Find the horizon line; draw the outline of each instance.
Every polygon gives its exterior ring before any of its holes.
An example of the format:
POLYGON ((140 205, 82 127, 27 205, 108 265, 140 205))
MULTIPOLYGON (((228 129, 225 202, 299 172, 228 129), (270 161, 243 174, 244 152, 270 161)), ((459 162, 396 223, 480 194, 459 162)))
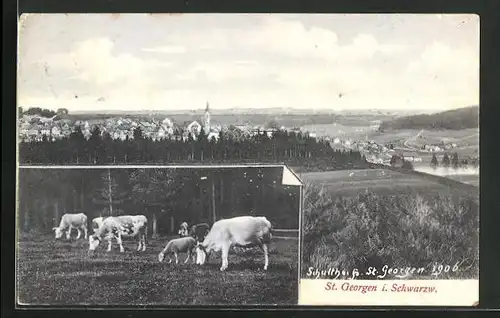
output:
MULTIPOLYGON (((469 105, 467 106, 463 106, 448 108, 438 108, 432 109, 418 108, 408 109, 403 107, 399 108, 382 108, 370 107, 366 108, 344 109, 314 108, 278 107, 280 106, 273 107, 251 108, 253 107, 229 108, 218 108, 210 107, 210 111, 219 111, 250 110, 255 112, 276 109, 313 112, 317 111, 326 112, 338 112, 361 111, 383 111, 387 112, 396 111, 402 111, 406 112, 411 111, 417 111, 436 112, 473 107, 479 107, 479 105, 469 105)), ((135 112, 177 112, 181 113, 198 112, 204 112, 206 108, 186 109, 133 109, 128 110, 118 109, 99 109, 89 110, 85 109, 79 110, 73 110, 63 107, 56 108, 37 106, 22 106, 18 105, 18 107, 29 109, 32 108, 38 108, 56 111, 60 108, 64 108, 76 113, 96 113, 103 112, 112 113, 135 112)))

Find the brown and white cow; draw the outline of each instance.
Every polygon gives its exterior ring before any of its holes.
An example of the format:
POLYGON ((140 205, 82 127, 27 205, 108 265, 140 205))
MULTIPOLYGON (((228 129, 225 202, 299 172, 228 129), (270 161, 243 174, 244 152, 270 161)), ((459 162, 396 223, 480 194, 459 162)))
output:
POLYGON ((111 251, 112 243, 112 239, 115 238, 120 248, 120 252, 125 252, 122 243, 122 237, 138 237, 138 244, 137 251, 146 251, 147 228, 148 224, 147 218, 143 215, 123 215, 125 216, 112 217, 108 217, 103 220, 102 224, 93 235, 89 236, 89 250, 92 251, 96 249, 102 240, 108 240, 108 245, 107 252, 111 251))
POLYGON ((270 244, 272 235, 271 233, 272 227, 271 223, 264 217, 240 216, 215 222, 202 243, 198 242, 196 249, 197 257, 196 264, 203 265, 208 259, 211 252, 215 252, 222 251, 222 265, 219 270, 224 271, 228 266, 228 254, 231 246, 236 246, 246 248, 251 248, 257 246, 263 250, 265 258, 264 270, 268 269, 268 245, 270 244))
POLYGON ((60 223, 58 227, 54 227, 53 230, 55 233, 55 238, 57 239, 61 238, 65 231, 66 233, 66 239, 70 240, 71 230, 75 228, 78 232, 76 239, 80 239, 81 233, 80 229, 84 230, 84 238, 87 239, 87 216, 83 213, 78 213, 76 214, 64 214, 61 218, 60 223))

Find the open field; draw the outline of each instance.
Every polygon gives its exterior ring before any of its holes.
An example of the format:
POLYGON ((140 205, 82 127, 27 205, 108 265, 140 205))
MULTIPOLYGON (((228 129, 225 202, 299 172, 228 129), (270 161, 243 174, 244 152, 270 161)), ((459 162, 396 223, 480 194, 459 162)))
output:
MULTIPOLYGON (((424 272, 405 277, 405 279, 478 279, 479 223, 479 188, 441 177, 426 175, 413 172, 404 173, 397 171, 381 169, 366 170, 336 171, 317 173, 305 173, 300 176, 306 184, 304 191, 304 205, 302 223, 302 267, 301 276, 307 278, 307 268, 312 267, 321 271, 331 268, 350 271, 358 269, 360 273, 359 279, 377 279, 375 276, 366 275, 367 269, 374 266, 380 274, 384 265, 397 269, 409 267, 424 268, 424 272), (433 267, 438 265, 454 267, 455 271, 433 275, 433 267)), ((325 271, 320 278, 334 278, 325 271)), ((383 279, 395 279, 393 274, 378 278, 383 279)))
POLYGON ((18 298, 20 303, 35 305, 47 304, 56 305, 205 305, 231 304, 233 305, 272 304, 284 305, 297 303, 297 283, 298 243, 297 239, 274 239, 269 248, 269 268, 266 273, 262 269, 264 262, 263 252, 258 249, 231 251, 229 255, 229 266, 226 272, 220 272, 220 253, 211 257, 209 263, 202 267, 193 263, 181 264, 185 259, 185 253, 180 256, 179 265, 158 262, 157 255, 167 242, 168 238, 149 240, 147 250, 141 253, 135 251, 136 243, 132 241, 124 241, 125 253, 121 254, 115 244, 110 254, 105 252, 106 247, 101 245, 93 256, 88 256, 88 241, 82 239, 69 241, 55 241, 52 235, 21 235, 19 243, 18 274, 18 298))
POLYGON ((451 187, 444 182, 436 182, 412 173, 403 173, 386 169, 365 169, 363 170, 350 170, 304 173, 299 175, 304 182, 311 182, 322 186, 330 192, 337 196, 351 196, 363 191, 368 191, 379 194, 406 194, 411 193, 430 194, 439 192, 440 194, 461 192, 465 195, 477 195, 479 194, 470 192, 470 187, 457 189, 456 187, 451 187))
POLYGON ((351 138, 356 139, 365 138, 365 135, 370 135, 374 133, 375 129, 369 126, 369 124, 352 126, 350 125, 343 125, 339 123, 333 123, 331 124, 302 125, 302 128, 310 132, 315 133, 320 137, 324 136, 344 138, 351 138))

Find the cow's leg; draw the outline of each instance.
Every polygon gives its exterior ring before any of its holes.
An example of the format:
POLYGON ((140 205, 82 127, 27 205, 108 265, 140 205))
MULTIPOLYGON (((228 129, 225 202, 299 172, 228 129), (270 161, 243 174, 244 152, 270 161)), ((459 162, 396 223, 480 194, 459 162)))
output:
POLYGON ((227 244, 223 244, 222 249, 222 265, 220 269, 222 271, 226 270, 228 266, 228 256, 230 247, 229 244, 225 243, 227 244))
POLYGON ((177 251, 174 251, 175 260, 175 264, 178 264, 178 255, 177 251))
POLYGON ((124 252, 124 248, 122 244, 121 234, 119 232, 116 238, 118 245, 119 243, 120 248, 120 252, 122 253, 124 252))
POLYGON ((187 254, 184 264, 188 263, 189 259, 190 259, 191 255, 190 251, 188 249, 187 254))
POLYGON ((76 228, 78 233, 76 239, 77 240, 80 238, 81 234, 81 230, 78 228, 76 228))
POLYGON ((268 246, 265 244, 262 245, 262 250, 264 251, 265 261, 264 270, 266 271, 268 267, 268 246))
POLYGON ((67 228, 66 237, 68 241, 70 239, 72 227, 70 225, 68 229, 67 228))
POLYGON ((142 243, 142 238, 140 235, 138 239, 138 244, 137 251, 140 251, 142 243))
POLYGON ((142 237, 142 251, 144 252, 146 249, 146 235, 148 234, 144 234, 142 237))
POLYGON ((82 229, 84 229, 84 239, 87 240, 88 234, 87 227, 86 226, 82 229))

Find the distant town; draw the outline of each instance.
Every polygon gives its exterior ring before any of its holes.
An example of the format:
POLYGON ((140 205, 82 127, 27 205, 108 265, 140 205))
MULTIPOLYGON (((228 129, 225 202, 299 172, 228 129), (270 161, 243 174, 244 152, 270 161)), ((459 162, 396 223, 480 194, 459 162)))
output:
MULTIPOLYGON (((154 116, 111 116, 107 118, 86 120, 82 119, 74 120, 70 119, 66 109, 60 109, 56 112, 31 108, 19 116, 18 123, 20 142, 29 142, 54 141, 67 138, 78 129, 87 140, 96 129, 102 137, 107 136, 114 140, 133 140, 135 129, 140 128, 143 137, 155 141, 168 139, 185 141, 192 137, 195 141, 202 131, 206 135, 208 140, 218 141, 221 133, 232 132, 232 136, 239 135, 241 139, 265 133, 270 139, 278 131, 286 131, 300 134, 329 143, 333 149, 344 151, 356 151, 365 157, 368 162, 377 164, 394 165, 395 156, 405 162, 420 163, 424 161, 428 164, 431 160, 429 154, 441 155, 458 147, 456 142, 418 143, 414 142, 420 138, 423 130, 414 136, 396 143, 392 141, 382 142, 370 139, 366 133, 363 138, 361 133, 354 137, 339 130, 335 133, 317 133, 314 128, 302 126, 286 127, 273 120, 260 125, 250 124, 237 124, 214 122, 212 119, 210 106, 207 101, 204 113, 199 119, 179 124, 169 117, 161 118, 154 116), (421 155, 428 155, 425 161, 421 155)), ((371 131, 378 131, 381 120, 372 120, 367 127, 371 131)), ((477 159, 478 155, 468 157, 473 161, 477 159)))

